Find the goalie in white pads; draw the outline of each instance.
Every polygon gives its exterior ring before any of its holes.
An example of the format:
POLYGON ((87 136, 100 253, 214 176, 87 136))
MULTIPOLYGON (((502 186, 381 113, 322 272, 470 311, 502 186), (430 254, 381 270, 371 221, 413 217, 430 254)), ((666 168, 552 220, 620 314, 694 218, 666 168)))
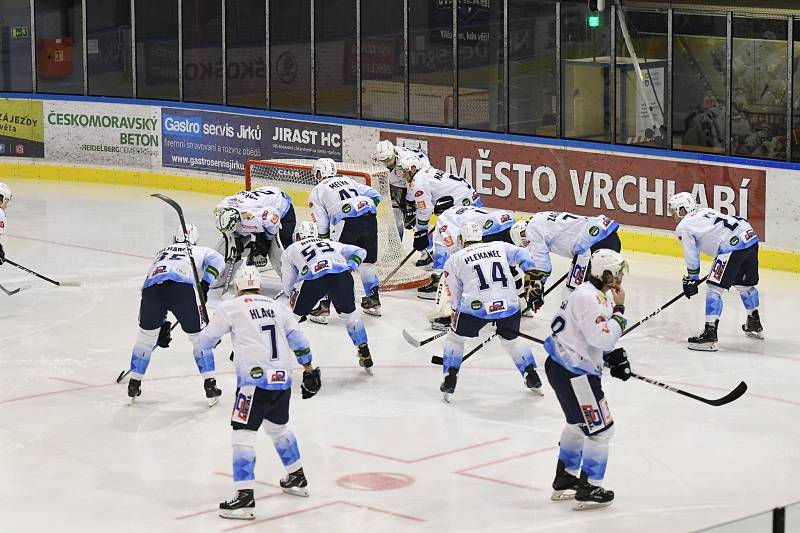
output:
POLYGON ((267 267, 267 256, 276 272, 280 277, 280 260, 283 249, 277 237, 281 229, 280 211, 270 207, 262 208, 252 211, 229 207, 225 207, 218 210, 216 216, 216 228, 222 232, 226 240, 233 240, 236 248, 233 252, 233 257, 227 257, 228 266, 237 262, 244 250, 244 242, 253 237, 247 263, 262 269, 267 267))
POLYGON ((534 265, 529 254, 526 250, 504 242, 494 242, 482 243, 482 228, 476 222, 468 222, 460 229, 459 238, 462 248, 450 257, 444 266, 444 274, 450 293, 450 304, 455 314, 451 329, 444 342, 443 363, 444 380, 439 389, 447 402, 455 390, 466 339, 477 337, 481 329, 488 324, 494 323, 502 344, 512 358, 528 389, 537 394, 541 394, 541 381, 536 371, 536 364, 530 347, 518 337, 522 307, 513 282, 510 265, 515 265, 524 271, 532 270, 534 265))
POLYGON ((407 181, 405 173, 401 167, 397 164, 398 160, 411 153, 418 155, 423 166, 431 166, 427 155, 422 149, 411 149, 394 145, 388 140, 382 140, 377 143, 375 151, 372 156, 373 161, 382 165, 389 171, 389 185, 391 201, 399 235, 402 242, 405 229, 412 229, 414 224, 414 216, 415 208, 414 203, 407 200, 407 181))
MULTIPOLYGON (((4 183, 0 183, 0 236, 2 236, 6 229, 6 224, 7 220, 5 212, 8 208, 12 195, 10 188, 4 183)), ((5 253, 1 242, 0 244, 0 265, 2 265, 5 260, 5 253)))
POLYGON ((227 207, 233 207, 241 211, 257 212, 265 208, 270 208, 279 212, 280 216, 280 229, 279 236, 284 247, 291 244, 296 222, 295 211, 290 196, 277 186, 263 186, 255 189, 240 191, 233 195, 225 197, 218 205, 214 212, 215 216, 218 210, 227 207))
MULTIPOLYGON (((621 245, 617 232, 618 223, 605 216, 588 217, 565 212, 539 212, 528 220, 516 222, 511 230, 511 236, 515 245, 527 248, 540 270, 534 274, 534 279, 540 279, 544 284, 552 272, 551 253, 572 259, 572 266, 562 294, 562 301, 566 299, 583 281, 590 268, 591 254, 600 249, 609 249, 620 253, 621 245)), ((540 298, 533 302, 535 312, 545 303, 540 298)))
POLYGON ((723 293, 733 286, 738 291, 748 315, 742 330, 749 336, 763 340, 763 329, 758 311, 759 305, 758 236, 746 219, 723 214, 710 208, 698 208, 693 196, 686 191, 674 195, 669 201, 669 207, 678 222, 676 234, 683 247, 688 274, 683 278, 683 292, 689 298, 697 294, 700 274, 700 251, 714 258, 708 278, 705 309, 705 327, 702 333, 688 339, 688 348, 693 350, 716 351, 718 338, 717 329, 723 306, 723 293))
POLYGON ((244 266, 236 273, 234 282, 238 297, 221 302, 210 322, 200 335, 199 344, 209 351, 226 333, 231 335, 237 384, 236 398, 231 418, 233 479, 237 493, 235 497, 219 504, 220 517, 236 519, 253 519, 257 431, 262 428, 271 439, 288 475, 278 482, 285 493, 301 496, 309 496, 296 437, 288 427, 291 390, 291 368, 295 362, 304 368, 301 390, 303 399, 311 398, 322 388, 319 368, 312 368, 312 356, 308 342, 291 312, 285 305, 260 294, 260 273, 254 266, 244 266))
POLYGON ((202 326, 196 291, 203 291, 207 297, 210 284, 216 280, 224 266, 224 260, 220 254, 211 248, 196 245, 198 234, 196 227, 189 223, 185 237, 180 225, 176 230, 173 244, 159 251, 148 271, 141 293, 139 316, 139 333, 131 354, 130 375, 127 392, 130 403, 141 394, 141 383, 156 345, 167 347, 170 341, 170 323, 166 320, 168 311, 172 313, 193 344, 193 355, 199 372, 204 379, 204 390, 210 407, 218 402, 221 391, 216 387, 214 354, 211 348, 202 348, 197 340, 202 326), (197 268, 201 287, 196 287, 188 250, 189 246, 197 268))
POLYGON ((331 302, 346 326, 348 335, 356 348, 360 366, 370 373, 373 362, 368 344, 367 334, 361 317, 355 305, 353 278, 351 273, 359 269, 367 255, 366 251, 359 247, 317 237, 317 227, 311 222, 304 221, 297 226, 294 243, 285 249, 283 258, 284 266, 282 280, 284 292, 288 295, 293 312, 299 317, 309 315, 319 300, 326 297, 331 302))
POLYGON ((431 247, 429 222, 437 203, 448 198, 452 199, 453 205, 464 206, 473 205, 477 207, 483 206, 483 201, 468 182, 464 178, 432 168, 429 162, 420 158, 416 153, 411 152, 402 155, 397 164, 405 174, 408 184, 407 200, 414 203, 416 220, 413 246, 415 250, 428 254, 415 264, 418 266, 424 266, 432 262, 432 255, 428 251, 431 247))
POLYGON ((592 268, 586 282, 581 284, 568 298, 551 322, 552 334, 546 340, 544 346, 548 356, 544 366, 547 378, 554 390, 566 419, 559 443, 560 448, 551 500, 558 501, 576 499, 576 510, 608 506, 614 500, 614 493, 601 487, 608 459, 609 443, 614 431, 613 422, 602 388, 601 379, 604 364, 610 367, 611 375, 624 381, 632 377, 625 349, 614 347, 625 329, 624 306, 625 294, 620 284, 628 266, 620 254, 603 248, 592 255, 592 268), (609 299, 609 290, 614 304, 609 299))
MULTIPOLYGON (((366 251, 366 256, 358 271, 361 279, 365 295, 362 299, 361 307, 368 314, 380 316, 379 281, 375 267, 378 257, 378 237, 377 206, 381 199, 380 193, 373 188, 337 174, 336 164, 331 158, 321 158, 314 163, 312 171, 319 182, 309 195, 309 206, 312 211, 312 219, 316 224, 321 238, 330 238, 335 241, 359 247, 366 251)), ((330 304, 329 300, 323 300, 314 315, 323 317, 329 315, 330 304)))

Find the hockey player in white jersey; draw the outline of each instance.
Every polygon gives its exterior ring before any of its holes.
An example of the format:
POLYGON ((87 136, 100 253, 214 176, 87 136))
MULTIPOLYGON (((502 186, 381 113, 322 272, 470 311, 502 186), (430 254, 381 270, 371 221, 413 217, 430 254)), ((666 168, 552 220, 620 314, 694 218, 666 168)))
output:
POLYGON ((683 278, 683 292, 689 298, 697 294, 700 275, 700 251, 714 258, 706 284, 705 327, 702 334, 688 338, 688 348, 693 350, 716 351, 718 338, 717 329, 723 306, 723 293, 733 286, 738 291, 748 315, 742 330, 749 336, 763 340, 763 329, 758 311, 759 305, 758 236, 746 219, 724 214, 709 208, 698 208, 694 198, 691 193, 681 192, 669 199, 669 207, 678 222, 676 234, 683 247, 688 274, 683 278))
POLYGON ((254 266, 244 266, 237 271, 234 280, 237 297, 221 303, 207 327, 200 334, 198 344, 204 349, 211 350, 225 333, 231 335, 237 384, 236 397, 231 418, 233 482, 237 492, 235 497, 219 504, 220 516, 233 519, 253 519, 257 431, 262 428, 271 439, 287 474, 279 483, 283 491, 292 495, 309 496, 296 437, 288 427, 291 390, 291 368, 295 363, 303 366, 302 397, 306 399, 314 396, 321 388, 320 369, 312 367, 312 354, 307 340, 290 310, 283 304, 259 294, 261 273, 254 266))
POLYGON ((234 259, 234 263, 244 250, 244 242, 253 238, 247 264, 253 265, 263 269, 266 265, 266 260, 268 256, 276 273, 280 276, 281 267, 280 260, 283 248, 277 237, 281 229, 281 223, 280 212, 272 207, 260 208, 253 211, 230 207, 226 207, 217 211, 216 218, 216 227, 226 236, 232 236, 237 248, 234 259))
POLYGON ((280 229, 279 236, 284 247, 291 244, 296 222, 295 211, 290 196, 277 186, 264 186, 251 190, 240 191, 233 195, 224 197, 213 212, 216 217, 218 211, 226 207, 236 207, 240 212, 244 211, 257 212, 265 208, 270 208, 279 212, 280 216, 280 229))
MULTIPOLYGON (((5 212, 8 208, 12 195, 10 188, 4 183, 0 183, 0 238, 6 230, 7 220, 5 212)), ((0 241, 0 266, 5 262, 5 252, 0 241)))
MULTIPOLYGON (((604 215, 590 217, 564 212, 539 212, 528 220, 516 222, 511 229, 511 236, 515 245, 527 248, 540 271, 534 273, 534 277, 545 282, 552 272, 551 253, 572 259, 571 270, 562 293, 562 302, 584 281, 586 272, 590 270, 590 258, 592 253, 600 249, 608 249, 618 252, 622 249, 617 233, 618 223, 604 215)), ((544 303, 541 298, 534 302, 534 311, 538 310, 544 303)))
POLYGON ((304 221, 297 226, 294 243, 285 249, 283 260, 284 266, 282 280, 284 292, 288 295, 293 312, 299 317, 304 317, 309 314, 320 299, 325 298, 332 303, 340 318, 346 325, 348 335, 356 348, 360 366, 371 374, 373 364, 365 328, 355 304, 353 280, 351 273, 362 267, 368 252, 360 247, 326 239, 319 238, 315 223, 304 221))
MULTIPOLYGON (((336 163, 330 158, 321 158, 314 163, 312 171, 319 182, 309 195, 309 205, 312 211, 312 219, 316 224, 321 238, 330 238, 335 241, 360 247, 367 251, 362 265, 358 270, 365 294, 361 302, 362 309, 368 314, 380 316, 379 281, 375 267, 378 257, 378 239, 377 206, 381 199, 380 193, 373 188, 337 174, 336 163)), ((311 318, 328 316, 330 307, 329 301, 324 300, 311 318)))
POLYGON ((224 266, 224 258, 212 248, 196 245, 198 233, 194 224, 188 224, 184 235, 182 227, 177 228, 172 245, 160 250, 150 267, 142 288, 139 315, 139 333, 131 354, 130 375, 127 393, 131 402, 141 394, 141 383, 156 345, 168 347, 170 324, 166 320, 168 311, 174 315, 193 345, 193 355, 199 372, 204 379, 204 389, 210 407, 218 402, 221 391, 216 387, 214 354, 210 348, 201 348, 198 342, 198 336, 202 326, 196 291, 203 291, 207 297, 210 284, 215 281, 224 266), (196 287, 188 250, 190 246, 200 280, 200 287, 196 287))
POLYGON ((416 154, 420 159, 422 166, 431 166, 427 155, 422 149, 412 149, 393 145, 390 140, 382 140, 377 143, 375 151, 372 156, 373 161, 385 167, 390 172, 389 179, 390 197, 400 239, 402 241, 405 229, 413 229, 415 207, 413 202, 409 202, 406 197, 407 193, 407 181, 404 170, 397 164, 398 160, 411 153, 416 154))
POLYGON ((494 323, 502 344, 512 358, 528 389, 537 394, 541 394, 541 381, 536 371, 536 364, 530 347, 518 337, 522 306, 513 282, 510 266, 515 265, 524 271, 534 270, 534 265, 529 254, 526 250, 504 242, 482 243, 482 227, 474 222, 468 222, 462 226, 459 235, 461 249, 450 257, 444 266, 444 274, 450 293, 450 304, 455 314, 451 329, 444 342, 443 363, 444 380, 439 389, 447 402, 455 390, 466 339, 477 337, 481 329, 487 324, 494 323))
MULTIPOLYGON (((431 217, 438 202, 451 198, 454 205, 461 206, 473 205, 477 207, 483 207, 483 201, 468 182, 464 178, 445 172, 437 170, 414 153, 404 154, 398 164, 405 174, 409 186, 407 194, 407 200, 414 203, 416 219, 413 245, 414 249, 428 255, 417 262, 417 266, 424 266, 432 262, 432 254, 428 251, 432 244, 430 234, 433 228, 428 227, 431 217)), ((432 275, 430 285, 419 289, 424 292, 436 292, 436 277, 432 275)))
POLYGON ((582 283, 561 306, 551 323, 552 334, 546 339, 544 347, 548 355, 545 365, 546 376, 554 390, 566 419, 559 441, 559 454, 551 499, 555 501, 576 500, 575 510, 612 505, 614 493, 601 487, 608 459, 609 443, 614 431, 613 422, 602 388, 601 379, 604 364, 609 366, 611 375, 624 381, 632 377, 625 349, 614 347, 625 329, 624 306, 625 294, 621 284, 628 265, 618 252, 602 249, 593 253, 591 260, 592 267, 586 282, 582 283))

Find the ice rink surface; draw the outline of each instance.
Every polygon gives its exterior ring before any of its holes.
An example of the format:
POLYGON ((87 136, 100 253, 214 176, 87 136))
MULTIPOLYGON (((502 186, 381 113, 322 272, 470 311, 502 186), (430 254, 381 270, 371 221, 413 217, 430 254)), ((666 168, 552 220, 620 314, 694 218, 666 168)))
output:
MULTIPOLYGON (((718 353, 689 352, 684 340, 703 329, 703 296, 676 304, 623 339, 634 371, 704 396, 719 397, 745 379, 749 393, 729 406, 711 407, 636 380, 603 379, 615 426, 605 486, 617 494, 612 508, 575 513, 569 504, 549 501, 563 416, 548 383, 542 398, 527 392, 511 360, 495 341, 464 364, 451 405, 440 400, 441 369, 430 364, 431 354, 441 355, 440 341, 415 350, 401 339, 403 327, 422 338, 431 334, 424 316, 431 306, 409 291, 383 295, 383 317, 364 318, 376 364, 372 378, 361 371, 343 325, 335 317, 328 326, 304 323, 316 364, 322 368, 323 388, 315 398, 301 401, 296 378, 290 424, 298 439, 311 494, 307 499, 282 494, 275 486, 284 473, 269 437, 259 433, 255 522, 228 521, 217 517, 217 503, 233 495, 229 420, 235 387, 227 337, 215 352, 223 403, 208 409, 187 337, 176 329, 170 349, 156 349, 136 405, 127 406, 126 387, 113 381, 127 367, 136 334, 140 284, 155 252, 169 241, 178 218, 167 205, 147 195, 162 191, 181 202, 189 220, 200 227, 200 244, 215 245, 211 211, 218 199, 210 195, 95 185, 9 181, 14 194, 3 244, 10 259, 61 281, 80 281, 81 288, 54 287, 9 265, 0 266, 0 285, 26 288, 10 298, 0 293, 0 532, 77 532, 336 531, 520 531, 625 532, 692 531, 799 500, 800 426, 791 423, 800 405, 797 315, 800 279, 789 272, 763 271, 760 289, 766 341, 750 340, 739 330, 745 314, 737 294, 726 295, 718 353)), ((630 273, 625 280, 629 324, 646 315, 681 291, 682 259, 629 253, 630 273)), ((558 299, 558 290, 535 318, 523 319, 523 331, 543 338, 558 299)), ((277 278, 265 278, 267 295, 278 292, 277 278)), ((556 260, 554 273, 560 276, 567 263, 556 260)), ((534 352, 541 367, 545 354, 538 345, 534 352)))

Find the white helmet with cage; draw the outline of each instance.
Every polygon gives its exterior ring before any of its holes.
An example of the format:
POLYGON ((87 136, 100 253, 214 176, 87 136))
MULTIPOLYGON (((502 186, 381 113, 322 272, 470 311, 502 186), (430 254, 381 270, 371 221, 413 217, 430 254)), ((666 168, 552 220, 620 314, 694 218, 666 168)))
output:
POLYGON ((425 165, 423 161, 416 152, 410 151, 403 153, 399 159, 398 157, 397 165, 402 170, 408 173, 412 178, 414 174, 419 171, 425 170, 429 165, 425 165))
POLYGON ((312 222, 308 221, 301 221, 296 227, 294 235, 294 240, 299 241, 308 238, 318 238, 318 232, 316 224, 312 222))
POLYGON ((197 227, 193 224, 186 224, 186 234, 184 235, 183 227, 179 224, 176 228, 173 237, 173 243, 180 243, 188 241, 190 245, 196 245, 199 237, 199 233, 197 227))
POLYGON ((335 161, 330 158, 319 158, 313 164, 312 169, 312 173, 317 180, 320 181, 326 178, 337 175, 337 166, 335 161))
POLYGON ((513 244, 519 247, 523 248, 527 247, 530 241, 526 236, 526 231, 528 223, 528 220, 521 220, 514 223, 510 229, 510 236, 513 244))
POLYGON ((261 286, 261 275, 257 267, 252 265, 245 265, 239 268, 234 277, 234 284, 237 291, 242 292, 246 290, 258 290, 261 286))
POLYGON ((668 204, 670 211, 676 216, 680 218, 696 211, 698 207, 693 195, 688 192, 680 192, 675 194, 669 199, 668 204), (684 209, 685 213, 681 216, 680 209, 684 209))
POLYGON ((380 163, 387 166, 391 166, 394 162, 396 155, 395 146, 388 140, 382 140, 377 143, 375 151, 372 156, 373 161, 380 163))
POLYGON ((241 214, 236 208, 227 207, 219 210, 216 215, 216 228, 223 233, 235 231, 238 229, 241 222, 241 214))

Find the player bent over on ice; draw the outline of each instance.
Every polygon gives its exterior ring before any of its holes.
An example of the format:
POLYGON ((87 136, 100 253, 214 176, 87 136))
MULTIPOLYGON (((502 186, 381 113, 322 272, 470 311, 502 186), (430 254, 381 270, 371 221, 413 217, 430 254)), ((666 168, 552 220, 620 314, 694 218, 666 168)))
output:
POLYGON ((235 497, 219 504, 220 517, 236 519, 253 519, 257 430, 262 427, 271 440, 288 474, 278 482, 285 493, 301 496, 308 496, 307 484, 295 435, 288 429, 291 380, 290 370, 294 358, 303 368, 302 399, 313 397, 322 388, 319 368, 312 368, 312 356, 308 342, 291 312, 284 304, 259 294, 260 274, 255 266, 244 266, 237 271, 234 280, 237 297, 223 302, 218 308, 209 324, 200 335, 199 344, 208 349, 214 346, 223 335, 230 333, 233 345, 237 387, 236 398, 231 419, 233 458, 233 478, 237 493, 235 497))
POLYGON ((198 335, 202 327, 196 290, 202 290, 207 298, 209 287, 218 277, 224 266, 224 260, 221 254, 210 248, 196 245, 199 233, 193 223, 186 226, 186 236, 180 226, 176 230, 173 244, 161 250, 150 267, 142 289, 139 316, 139 333, 131 354, 130 375, 127 393, 131 403, 141 394, 141 382, 150 362, 155 346, 168 347, 170 340, 170 324, 166 319, 168 311, 172 312, 193 345, 193 355, 199 372, 204 379, 204 388, 209 406, 216 405, 222 392, 216 387, 214 354, 211 347, 203 348, 198 344, 198 335), (196 287, 189 252, 190 245, 192 255, 199 271, 200 287, 196 287))
POLYGON ((717 329, 723 306, 722 294, 733 286, 737 289, 748 315, 742 329, 748 337, 763 339, 763 328, 759 317, 758 266, 758 236, 746 219, 723 214, 710 208, 698 208, 693 196, 687 192, 680 192, 670 198, 669 207, 676 220, 680 220, 676 228, 676 234, 683 247, 688 274, 683 278, 683 292, 689 298, 698 293, 700 266, 700 251, 715 258, 708 278, 705 310, 706 320, 704 331, 699 335, 688 338, 688 348, 693 350, 717 351, 717 329))
POLYGON ((444 393, 444 400, 448 402, 455 390, 466 339, 477 337, 481 329, 489 323, 494 323, 503 346, 511 356, 528 389, 541 396, 541 381, 536 371, 536 365, 531 348, 518 337, 522 309, 510 268, 512 264, 527 272, 535 268, 528 251, 502 241, 482 242, 483 234, 482 228, 477 222, 468 222, 461 227, 458 238, 461 249, 453 254, 445 263, 444 274, 450 294, 450 304, 455 313, 450 331, 444 343, 443 364, 444 380, 439 389, 444 393))
POLYGON ((624 348, 613 348, 625 329, 624 306, 625 294, 621 286, 622 278, 628 267, 620 253, 602 248, 591 255, 591 269, 587 280, 576 288, 556 314, 551 324, 552 334, 546 340, 544 346, 549 356, 545 363, 546 375, 559 401, 567 422, 560 436, 560 448, 551 500, 560 501, 574 498, 577 502, 574 509, 579 510, 608 506, 614 499, 614 492, 601 487, 608 459, 609 443, 614 431, 613 423, 601 385, 601 377, 604 364, 609 366, 611 375, 624 381, 630 378, 630 366, 624 348), (609 300, 609 290, 613 300, 609 300))
POLYGON ((367 256, 367 251, 359 247, 325 239, 318 238, 316 224, 304 220, 297 227, 295 234, 295 242, 284 250, 282 278, 283 289, 290 299, 290 305, 297 317, 304 317, 310 313, 322 298, 329 298, 338 314, 347 327, 347 332, 356 348, 360 366, 371 375, 373 363, 363 322, 355 305, 354 284, 351 272, 356 271, 367 256))

